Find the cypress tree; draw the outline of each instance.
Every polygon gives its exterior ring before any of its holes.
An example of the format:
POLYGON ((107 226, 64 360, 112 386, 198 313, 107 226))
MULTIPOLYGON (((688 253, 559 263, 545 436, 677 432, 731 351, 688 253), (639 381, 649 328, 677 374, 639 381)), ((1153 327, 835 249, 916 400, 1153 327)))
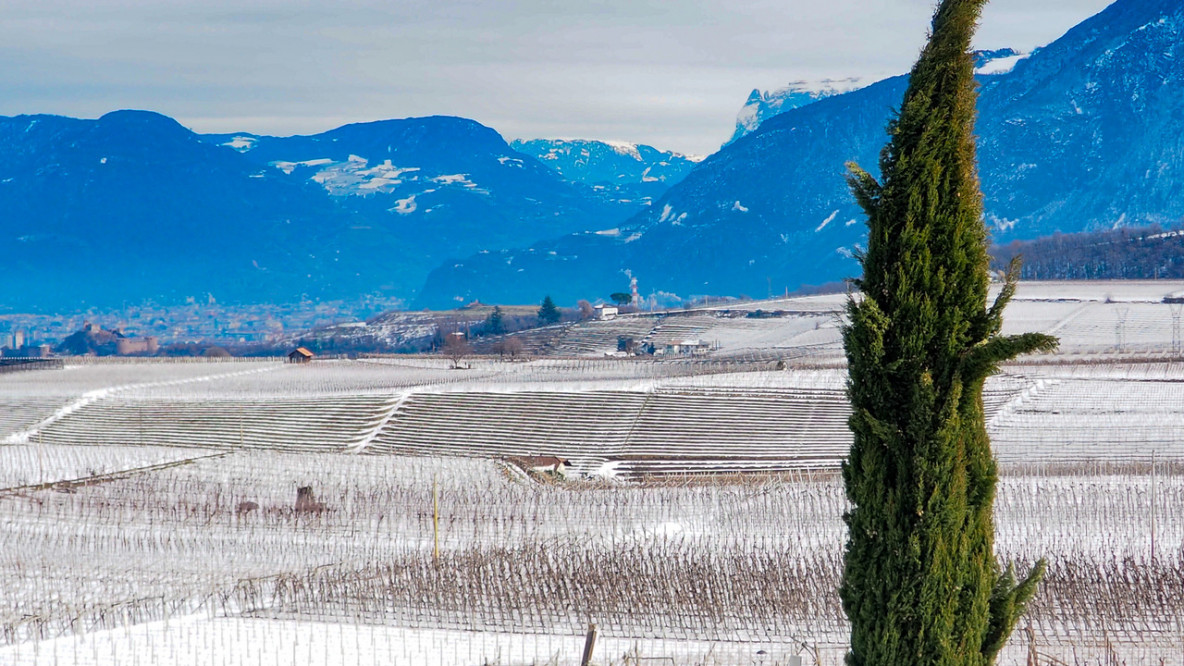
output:
POLYGON ((1004 572, 995 560, 993 515, 996 470, 984 424, 982 385, 999 363, 1022 353, 1055 348, 1056 339, 1040 334, 1000 336, 1003 309, 1014 292, 1018 264, 1013 264, 1001 293, 988 309, 988 254, 973 136, 976 96, 970 43, 985 0, 943 0, 934 15, 929 41, 914 66, 901 108, 888 128, 890 140, 880 156, 881 183, 856 165, 850 165, 849 185, 868 218, 868 247, 860 258, 864 272, 848 305, 849 323, 844 330, 854 442, 842 472, 851 508, 845 516, 849 531, 840 596, 851 625, 851 666, 986 666, 992 664, 1044 572, 1043 561, 1021 578, 1010 565, 1004 572))

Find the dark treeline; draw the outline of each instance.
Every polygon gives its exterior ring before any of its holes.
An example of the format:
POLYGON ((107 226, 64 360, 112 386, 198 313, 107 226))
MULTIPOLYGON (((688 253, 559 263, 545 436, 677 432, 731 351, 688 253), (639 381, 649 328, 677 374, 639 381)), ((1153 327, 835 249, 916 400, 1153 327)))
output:
POLYGON ((1071 234, 1059 234, 1030 241, 1018 241, 992 248, 992 270, 1005 270, 1013 256, 1022 255, 1022 279, 1034 280, 1063 279, 1073 280, 1092 279, 1155 279, 1184 278, 1184 226, 1167 229, 1155 226, 1119 229, 1071 234))

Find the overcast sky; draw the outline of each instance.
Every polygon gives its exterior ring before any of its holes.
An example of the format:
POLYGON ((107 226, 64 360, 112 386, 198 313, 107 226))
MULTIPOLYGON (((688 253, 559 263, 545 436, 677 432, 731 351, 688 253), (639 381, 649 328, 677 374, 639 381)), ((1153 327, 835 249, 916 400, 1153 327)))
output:
MULTIPOLYGON (((118 108, 143 108, 161 112, 200 132, 315 133, 349 122, 439 114, 468 116, 496 129, 506 138, 562 137, 625 140, 701 155, 713 152, 732 132, 735 116, 752 88, 773 89, 795 80, 887 75, 907 71, 923 42, 934 3, 923 0, 369 0, 0 0, 0 116, 42 112, 92 118, 118 108)), ((1108 4, 1110 0, 994 0, 984 12, 977 47, 1030 49, 1047 43, 1108 4)))

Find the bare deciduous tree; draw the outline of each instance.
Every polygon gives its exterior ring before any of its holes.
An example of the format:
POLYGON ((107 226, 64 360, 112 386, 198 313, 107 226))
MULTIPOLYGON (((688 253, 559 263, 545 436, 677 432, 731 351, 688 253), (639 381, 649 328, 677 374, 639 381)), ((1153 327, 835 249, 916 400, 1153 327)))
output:
POLYGON ((453 369, 461 369, 461 361, 472 353, 472 348, 462 332, 446 334, 442 348, 443 354, 451 361, 453 369))
POLYGON ((523 354, 525 350, 524 344, 520 337, 507 337, 503 343, 504 354, 509 355, 512 359, 523 354))

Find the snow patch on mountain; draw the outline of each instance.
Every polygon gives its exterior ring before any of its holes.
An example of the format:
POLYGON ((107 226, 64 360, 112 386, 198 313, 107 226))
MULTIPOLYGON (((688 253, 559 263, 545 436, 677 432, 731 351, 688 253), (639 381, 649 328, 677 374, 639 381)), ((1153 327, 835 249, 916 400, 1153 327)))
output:
POLYGON ((406 215, 415 212, 417 208, 417 205, 415 200, 416 196, 415 194, 403 199, 397 200, 395 206, 389 209, 391 211, 402 215, 406 215))
MULTIPOLYGON (((327 158, 298 161, 273 161, 269 165, 290 175, 299 168, 320 167, 308 178, 324 187, 333 196, 367 195, 377 193, 392 193, 410 182, 430 186, 418 193, 425 194, 441 187, 457 187, 483 194, 489 194, 486 189, 481 188, 464 173, 429 176, 419 167, 406 167, 395 165, 388 159, 372 166, 366 158, 351 154, 346 161, 337 161, 327 158)), ((400 200, 393 211, 405 214, 416 210, 413 198, 400 200)))
POLYGON ((1012 230, 1020 220, 1016 219, 1010 219, 998 216, 988 212, 984 217, 987 223, 988 227, 997 232, 1006 232, 1012 230))
POLYGON ((296 162, 288 161, 274 161, 269 164, 285 173, 289 175, 298 167, 306 167, 319 166, 327 164, 332 164, 333 160, 326 158, 315 159, 296 162))
POLYGON ((229 147, 241 153, 247 152, 255 146, 257 139, 253 137, 245 136, 235 136, 229 141, 219 145, 229 147))
POLYGON ((375 192, 390 192, 407 181, 416 179, 417 167, 400 167, 393 165, 389 160, 370 168, 366 159, 351 155, 347 162, 331 162, 310 178, 321 185, 331 194, 341 196, 364 194, 375 192), (412 175, 408 178, 403 177, 408 174, 412 175))
POLYGON ((467 174, 449 174, 430 178, 434 182, 443 185, 459 185, 468 188, 475 188, 476 184, 469 180, 467 174))
POLYGON ((1135 32, 1141 32, 1150 28, 1160 27, 1167 24, 1167 17, 1161 17, 1156 20, 1146 24, 1136 29, 1135 32))
POLYGON ((1010 73, 1018 63, 1028 58, 1032 54, 1017 52, 1011 55, 987 59, 976 67, 975 74, 983 76, 990 76, 1010 73))

